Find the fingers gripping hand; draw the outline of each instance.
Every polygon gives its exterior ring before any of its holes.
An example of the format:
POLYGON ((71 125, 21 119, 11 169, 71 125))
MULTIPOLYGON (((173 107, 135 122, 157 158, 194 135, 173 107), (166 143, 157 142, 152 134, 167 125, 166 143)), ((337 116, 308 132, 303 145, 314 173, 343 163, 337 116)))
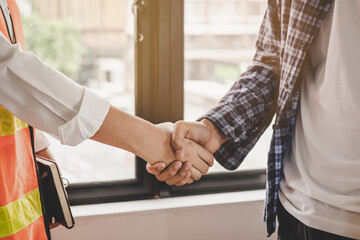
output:
POLYGON ((185 154, 184 143, 185 145, 185 139, 189 139, 192 140, 200 145, 212 154, 217 151, 222 144, 228 140, 226 136, 222 134, 212 122, 206 119, 204 119, 199 122, 192 122, 178 121, 173 127, 171 142, 172 147, 175 154, 176 158, 181 159, 185 154))
MULTIPOLYGON (((212 154, 196 143, 188 139, 184 139, 184 149, 185 149, 183 158, 177 159, 183 162, 188 162, 201 174, 206 174, 211 166, 213 166, 214 162, 214 158, 212 154)), ((197 180, 200 178, 198 177, 194 177, 199 175, 196 173, 194 169, 191 169, 193 174, 193 179, 197 180)))
POLYGON ((200 179, 202 175, 208 172, 209 166, 213 166, 214 159, 212 153, 216 151, 218 147, 216 140, 214 141, 206 124, 197 122, 185 122, 181 121, 176 124, 172 134, 172 146, 178 160, 182 161, 173 162, 165 169, 165 163, 158 163, 151 165, 147 164, 147 171, 155 175, 159 181, 166 181, 166 184, 180 186, 200 179), (202 147, 188 139, 191 139, 202 145, 202 147), (191 172, 191 176, 189 176, 189 171, 191 172), (181 162, 184 162, 183 166, 181 162))
POLYGON ((150 174, 157 175, 161 173, 166 167, 166 164, 162 162, 159 162, 157 163, 152 164, 148 163, 147 162, 146 169, 150 174))
MULTIPOLYGON (((181 172, 181 171, 179 170, 184 168, 181 162, 180 161, 176 161, 173 163, 163 171, 155 176, 160 181, 166 181, 172 178, 181 172)), ((182 171, 184 171, 183 169, 182 171)))
POLYGON ((192 167, 190 163, 185 163, 183 164, 179 161, 174 161, 171 165, 166 168, 164 163, 148 164, 147 164, 146 168, 149 173, 156 175, 156 178, 160 181, 165 181, 167 184, 172 185, 181 186, 187 183, 192 183, 193 181, 191 178, 191 171, 194 171, 194 175, 201 176, 200 172, 194 169, 194 170, 191 169, 192 167))
POLYGON ((179 161, 176 161, 166 168, 164 163, 147 164, 146 167, 147 171, 152 174, 156 176, 156 178, 160 181, 165 181, 168 185, 172 185, 181 186, 187 184, 193 183, 195 178, 197 180, 201 179, 202 174, 196 169, 192 167, 190 163, 187 163, 189 162, 183 164, 179 161))
POLYGON ((174 185, 179 186, 183 185, 187 183, 191 176, 191 171, 190 171, 192 167, 190 163, 184 163, 180 170, 174 174, 171 175, 172 177, 166 179, 165 182, 169 185, 174 185))
POLYGON ((173 185, 180 186, 191 183, 200 179, 202 175, 207 173, 209 169, 209 166, 213 166, 214 160, 213 155, 207 151, 199 145, 194 142, 190 140, 186 139, 184 143, 186 150, 185 154, 181 161, 185 162, 181 168, 181 162, 174 163, 169 167, 159 174, 157 175, 157 179, 161 181, 165 181, 169 185, 173 185))
POLYGON ((202 147, 196 143, 186 138, 184 142, 184 147, 186 150, 185 154, 182 159, 178 159, 181 161, 176 161, 171 164, 165 170, 165 163, 147 164, 146 168, 148 172, 155 175, 159 181, 165 181, 169 185, 174 185, 179 186, 183 185, 187 183, 191 183, 200 179, 202 175, 208 173, 209 167, 213 165, 214 161, 213 155, 202 147))
POLYGON ((198 180, 201 178, 202 174, 196 169, 192 167, 190 163, 185 163, 181 166, 181 162, 177 161, 177 163, 174 163, 167 168, 159 174, 157 175, 156 176, 159 181, 164 181, 169 185, 182 186, 186 184, 194 183, 194 179, 198 180))
MULTIPOLYGON (((207 173, 209 169, 214 163, 214 158, 212 154, 198 144, 191 140, 184 138, 181 143, 182 149, 182 156, 176 160, 181 161, 178 163, 174 163, 169 167, 162 172, 155 171, 151 172, 156 175, 157 175, 157 179, 161 181, 165 181, 168 185, 172 185, 181 186, 194 181, 198 181, 202 175, 207 173), (181 167, 180 162, 186 163, 181 167)), ((200 138, 195 138, 198 140, 200 138)))
POLYGON ((177 159, 182 159, 185 155, 185 148, 184 150, 185 139, 190 139, 198 143, 198 144, 202 144, 206 143, 207 139, 209 138, 209 134, 202 124, 197 122, 191 122, 179 121, 174 125, 172 133, 172 137, 171 144, 174 152, 177 159))

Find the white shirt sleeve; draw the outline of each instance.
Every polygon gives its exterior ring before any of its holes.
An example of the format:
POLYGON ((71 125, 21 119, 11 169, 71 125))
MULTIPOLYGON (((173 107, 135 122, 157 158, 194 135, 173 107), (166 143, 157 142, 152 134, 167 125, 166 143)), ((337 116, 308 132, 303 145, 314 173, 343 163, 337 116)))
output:
POLYGON ((47 138, 44 133, 40 130, 36 129, 35 131, 34 146, 35 149, 34 149, 36 153, 41 151, 49 147, 50 145, 50 144, 47 138))
POLYGON ((110 107, 110 103, 84 87, 78 84, 50 66, 44 63, 32 53, 28 52, 23 52, 18 44, 12 45, 0 31, 0 104, 16 116, 34 127, 49 133, 59 138, 63 144, 72 145, 76 145, 93 136, 101 126, 110 107))

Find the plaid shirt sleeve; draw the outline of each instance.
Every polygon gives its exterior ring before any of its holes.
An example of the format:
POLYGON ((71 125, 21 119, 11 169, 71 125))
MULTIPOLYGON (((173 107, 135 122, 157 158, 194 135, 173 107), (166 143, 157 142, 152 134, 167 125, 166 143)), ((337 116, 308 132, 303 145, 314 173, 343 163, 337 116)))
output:
POLYGON ((280 43, 281 32, 280 28, 279 17, 276 1, 269 0, 268 7, 259 34, 256 45, 256 53, 251 66, 240 76, 226 95, 209 111, 200 118, 205 118, 210 120, 229 140, 221 146, 214 155, 216 159, 221 165, 227 169, 232 170, 237 168, 255 144, 270 123, 275 111, 275 107, 279 81, 280 43))

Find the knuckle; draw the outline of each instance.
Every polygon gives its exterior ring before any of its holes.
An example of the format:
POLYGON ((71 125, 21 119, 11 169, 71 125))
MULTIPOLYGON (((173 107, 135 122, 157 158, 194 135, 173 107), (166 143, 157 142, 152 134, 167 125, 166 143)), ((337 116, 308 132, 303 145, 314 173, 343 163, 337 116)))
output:
POLYGON ((160 181, 164 181, 165 179, 161 176, 156 176, 157 180, 160 181))
POLYGON ((146 166, 146 170, 150 173, 152 173, 152 169, 150 164, 147 164, 146 166))
POLYGON ((181 186, 185 185, 188 181, 188 178, 186 178, 181 181, 180 182, 181 186))
POLYGON ((176 175, 177 171, 178 170, 172 169, 171 169, 168 174, 170 178, 171 177, 172 177, 176 175))
POLYGON ((147 169, 147 171, 151 174, 156 175, 160 173, 160 172, 153 169, 147 169))
POLYGON ((174 138, 175 136, 176 138, 176 134, 179 130, 180 132, 181 127, 181 123, 177 122, 176 122, 173 127, 173 133, 172 133, 174 138))
POLYGON ((183 184, 185 185, 191 180, 191 176, 187 177, 187 178, 183 180, 183 184))
POLYGON ((176 122, 174 126, 174 131, 176 135, 176 132, 181 132, 185 130, 187 126, 187 123, 184 121, 180 121, 176 122))
POLYGON ((187 172, 185 171, 181 171, 180 174, 180 176, 184 178, 187 174, 187 172))
POLYGON ((185 126, 186 122, 182 120, 178 121, 175 123, 175 126, 180 128, 185 126))
POLYGON ((209 168, 210 167, 205 167, 207 168, 201 169, 201 173, 204 174, 206 174, 208 172, 209 168))
POLYGON ((172 185, 171 182, 167 181, 164 182, 167 183, 165 184, 172 185))
POLYGON ((201 175, 195 175, 194 178, 195 181, 198 181, 201 177, 201 175))
POLYGON ((190 140, 186 142, 189 147, 191 148, 195 148, 197 144, 198 143, 193 142, 195 141, 190 141, 190 140))
POLYGON ((182 185, 184 185, 188 182, 188 178, 183 178, 185 179, 182 179, 179 183, 182 185))

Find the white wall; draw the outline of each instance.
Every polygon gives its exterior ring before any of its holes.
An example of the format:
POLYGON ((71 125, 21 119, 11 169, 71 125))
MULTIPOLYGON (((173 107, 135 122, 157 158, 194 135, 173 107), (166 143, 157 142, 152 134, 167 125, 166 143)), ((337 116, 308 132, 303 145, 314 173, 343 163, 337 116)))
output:
MULTIPOLYGON (((172 206, 157 207, 157 209, 149 210, 142 209, 138 211, 117 211, 115 205, 110 205, 114 213, 110 213, 107 209, 105 214, 95 214, 85 208, 80 212, 75 210, 74 214, 81 215, 75 218, 76 224, 75 228, 71 230, 60 227, 52 231, 54 240, 98 240, 102 239, 111 240, 115 239, 128 240, 152 239, 161 240, 181 240, 185 239, 190 240, 230 240, 234 239, 255 240, 266 239, 265 226, 262 220, 263 204, 263 200, 247 201, 238 201, 216 204, 210 200, 211 204, 193 204, 196 206, 188 206, 180 207, 173 204, 174 201, 185 202, 190 198, 173 198, 160 202, 164 199, 158 200, 146 200, 166 205, 170 202, 172 206), (90 212, 87 217, 86 212, 90 212)), ((135 201, 130 204, 146 205, 147 201, 135 201)), ((206 195, 201 197, 200 201, 207 199, 206 195)), ((118 208, 133 208, 126 206, 120 206, 118 208)), ((269 239, 276 239, 275 233, 269 239)), ((217 195, 211 195, 213 201, 217 195)), ((94 205, 93 207, 100 209, 101 207, 94 205)), ((231 199, 231 194, 226 196, 231 199)))

